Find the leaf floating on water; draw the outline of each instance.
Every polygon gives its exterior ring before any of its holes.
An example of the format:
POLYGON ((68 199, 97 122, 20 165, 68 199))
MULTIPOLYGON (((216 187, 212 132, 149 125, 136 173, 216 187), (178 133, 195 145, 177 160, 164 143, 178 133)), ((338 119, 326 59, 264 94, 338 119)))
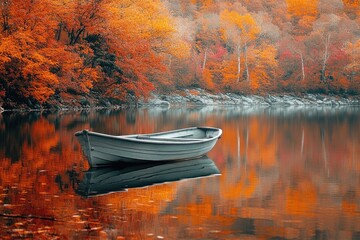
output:
POLYGON ((29 235, 34 233, 31 231, 24 231, 23 235, 24 234, 25 235, 29 235))
POLYGON ((15 227, 22 226, 25 224, 23 222, 18 222, 13 225, 17 226, 15 227))
POLYGON ((92 227, 90 230, 92 231, 101 230, 103 228, 101 227, 92 227))

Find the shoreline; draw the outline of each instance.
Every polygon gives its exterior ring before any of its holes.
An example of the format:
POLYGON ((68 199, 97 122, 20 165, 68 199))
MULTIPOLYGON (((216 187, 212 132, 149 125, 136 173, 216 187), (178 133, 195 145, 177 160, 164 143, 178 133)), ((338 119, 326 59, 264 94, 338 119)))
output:
POLYGON ((103 99, 99 99, 89 102, 84 106, 81 101, 71 100, 72 104, 66 105, 59 103, 59 105, 52 105, 49 108, 41 107, 34 108, 19 106, 19 108, 5 109, 0 106, 0 113, 5 112, 36 112, 49 111, 53 112, 95 110, 115 110, 132 108, 151 107, 163 107, 168 108, 173 107, 196 106, 227 106, 250 107, 287 107, 291 106, 304 107, 333 107, 360 106, 360 95, 346 97, 338 95, 305 93, 301 95, 297 94, 269 94, 265 96, 259 95, 246 95, 231 93, 224 93, 214 94, 198 88, 192 89, 178 90, 170 94, 152 93, 148 99, 140 99, 137 101, 131 100, 130 102, 122 104, 110 104, 107 100, 105 104, 100 104, 103 99))
POLYGON ((153 94, 151 98, 146 101, 144 100, 139 102, 139 105, 144 106, 162 106, 191 105, 210 106, 208 105, 221 106, 276 106, 280 107, 293 106, 360 106, 360 96, 344 97, 337 95, 314 94, 306 93, 300 96, 292 94, 270 94, 266 96, 256 95, 244 95, 229 93, 212 94, 201 89, 187 89, 183 91, 171 94, 153 94))

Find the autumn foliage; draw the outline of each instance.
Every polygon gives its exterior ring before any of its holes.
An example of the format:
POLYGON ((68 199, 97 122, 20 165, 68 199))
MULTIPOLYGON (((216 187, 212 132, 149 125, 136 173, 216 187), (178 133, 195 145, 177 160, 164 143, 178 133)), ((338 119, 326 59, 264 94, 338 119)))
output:
MULTIPOLYGON (((235 2, 231 1, 182 1, 181 10, 177 10, 176 14, 182 17, 184 25, 186 19, 193 18, 196 29, 189 25, 188 30, 195 34, 192 55, 192 65, 188 69, 193 72, 191 84, 212 90, 230 91, 248 94, 251 93, 298 92, 344 93, 351 94, 359 93, 359 81, 355 79, 356 69, 357 47, 353 48, 358 40, 356 32, 359 20, 357 11, 359 7, 358 1, 315 1, 309 0, 303 1, 293 0, 271 1, 256 0, 235 2), (213 58, 221 49, 225 49, 221 57, 213 58)), ((173 4, 171 10, 175 11, 175 4, 173 4)))
POLYGON ((129 96, 137 98, 148 95, 152 91, 197 86, 213 91, 228 91, 244 93, 265 93, 291 91, 295 92, 314 91, 328 93, 359 93, 360 86, 357 63, 359 48, 358 28, 359 20, 359 1, 315 1, 311 0, 251 1, 199 1, 187 0, 179 2, 170 0, 165 1, 93 0, 9 0, 0 2, 1 21, 0 44, 0 99, 5 105, 13 102, 32 106, 64 101, 68 98, 85 99, 92 95, 112 100, 127 101, 129 96))
POLYGON ((169 58, 181 58, 186 56, 186 43, 179 38, 167 10, 162 6, 160 1, 142 1, 78 0, 68 1, 12 0, 0 2, 2 16, 0 42, 0 91, 4 100, 9 99, 20 103, 28 101, 42 104, 51 98, 60 98, 68 94, 86 96, 90 91, 95 90, 105 97, 124 100, 129 93, 137 97, 148 94, 154 87, 156 83, 165 84, 167 80, 163 75, 166 70, 165 62, 169 58))

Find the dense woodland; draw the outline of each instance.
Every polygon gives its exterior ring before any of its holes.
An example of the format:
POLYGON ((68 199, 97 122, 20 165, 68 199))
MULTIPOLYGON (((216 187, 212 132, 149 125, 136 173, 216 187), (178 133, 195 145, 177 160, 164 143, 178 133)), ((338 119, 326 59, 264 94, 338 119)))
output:
POLYGON ((10 102, 31 105, 42 105, 74 98, 86 98, 92 95, 124 103, 131 97, 147 96, 151 91, 172 91, 180 88, 199 87, 215 92, 232 92, 244 94, 261 94, 291 92, 297 93, 312 92, 339 94, 359 94, 360 87, 360 0, 225 0, 59 0, 0 0, 1 17, 0 48, 0 102, 3 106, 10 102))

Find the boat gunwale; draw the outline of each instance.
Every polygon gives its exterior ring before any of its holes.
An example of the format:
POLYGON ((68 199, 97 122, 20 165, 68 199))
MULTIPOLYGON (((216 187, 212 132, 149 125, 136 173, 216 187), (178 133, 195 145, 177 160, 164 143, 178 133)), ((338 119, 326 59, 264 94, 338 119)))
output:
POLYGON ((91 135, 96 136, 118 140, 122 140, 130 142, 142 143, 149 144, 154 144, 185 145, 203 143, 216 140, 220 138, 222 134, 222 130, 220 128, 208 127, 189 127, 191 128, 186 128, 168 131, 158 132, 154 133, 142 134, 122 135, 118 136, 85 130, 80 131, 75 133, 75 136, 87 135, 91 135), (180 132, 190 130, 196 130, 194 129, 207 130, 214 130, 217 134, 209 138, 190 139, 162 138, 161 139, 151 138, 153 136, 163 135, 164 134, 180 132), (135 138, 138 136, 144 136, 149 138, 135 138))

